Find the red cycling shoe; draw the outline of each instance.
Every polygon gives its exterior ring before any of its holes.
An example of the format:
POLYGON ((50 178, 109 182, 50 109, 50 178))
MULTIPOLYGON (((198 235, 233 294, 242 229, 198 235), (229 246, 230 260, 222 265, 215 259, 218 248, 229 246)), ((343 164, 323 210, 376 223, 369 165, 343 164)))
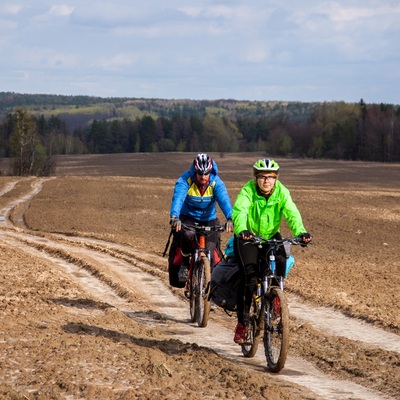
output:
POLYGON ((239 344, 243 344, 247 342, 247 328, 243 325, 240 323, 238 323, 235 330, 234 341, 235 343, 239 344))

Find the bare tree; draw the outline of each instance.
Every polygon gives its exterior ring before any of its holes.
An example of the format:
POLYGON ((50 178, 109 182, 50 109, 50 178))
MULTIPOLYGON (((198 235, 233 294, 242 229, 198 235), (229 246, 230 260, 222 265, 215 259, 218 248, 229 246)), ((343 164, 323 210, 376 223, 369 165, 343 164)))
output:
POLYGON ((13 169, 15 174, 20 176, 49 174, 54 167, 50 159, 46 154, 46 148, 41 142, 38 130, 38 125, 34 116, 27 112, 26 108, 18 108, 11 117, 12 123, 12 132, 9 143, 11 155, 14 159, 13 169))

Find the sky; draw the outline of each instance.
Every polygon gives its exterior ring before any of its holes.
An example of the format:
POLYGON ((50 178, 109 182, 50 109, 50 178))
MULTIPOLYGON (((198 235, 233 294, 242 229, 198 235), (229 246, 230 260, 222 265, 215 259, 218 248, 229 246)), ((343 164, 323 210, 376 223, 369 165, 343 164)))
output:
POLYGON ((74 0, 0 0, 0 92, 117 97, 207 100, 228 99, 255 101, 293 101, 312 102, 335 101, 400 104, 400 0, 349 0, 343 1, 289 0, 74 0))

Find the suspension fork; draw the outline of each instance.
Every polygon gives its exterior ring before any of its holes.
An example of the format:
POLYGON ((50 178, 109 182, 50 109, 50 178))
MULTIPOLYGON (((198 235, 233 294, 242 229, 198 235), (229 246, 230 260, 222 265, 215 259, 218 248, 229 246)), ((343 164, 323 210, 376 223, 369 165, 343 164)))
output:
POLYGON ((281 275, 280 277, 279 284, 281 290, 284 291, 284 279, 281 275))
POLYGON ((265 296, 268 292, 269 286, 268 276, 266 273, 263 277, 263 281, 262 282, 264 294, 265 296))

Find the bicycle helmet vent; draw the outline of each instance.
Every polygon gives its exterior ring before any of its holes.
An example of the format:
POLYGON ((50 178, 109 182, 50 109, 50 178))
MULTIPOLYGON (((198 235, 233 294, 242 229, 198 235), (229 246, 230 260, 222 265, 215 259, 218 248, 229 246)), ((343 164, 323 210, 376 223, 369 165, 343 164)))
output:
POLYGON ((260 173, 261 172, 273 172, 277 174, 278 174, 279 168, 279 167, 278 163, 273 160, 269 159, 261 159, 257 161, 256 161, 253 166, 254 175, 256 175, 260 173))
POLYGON ((194 161, 194 167, 196 172, 202 174, 207 174, 211 171, 212 167, 212 160, 207 154, 203 153, 199 153, 196 157, 194 161))

